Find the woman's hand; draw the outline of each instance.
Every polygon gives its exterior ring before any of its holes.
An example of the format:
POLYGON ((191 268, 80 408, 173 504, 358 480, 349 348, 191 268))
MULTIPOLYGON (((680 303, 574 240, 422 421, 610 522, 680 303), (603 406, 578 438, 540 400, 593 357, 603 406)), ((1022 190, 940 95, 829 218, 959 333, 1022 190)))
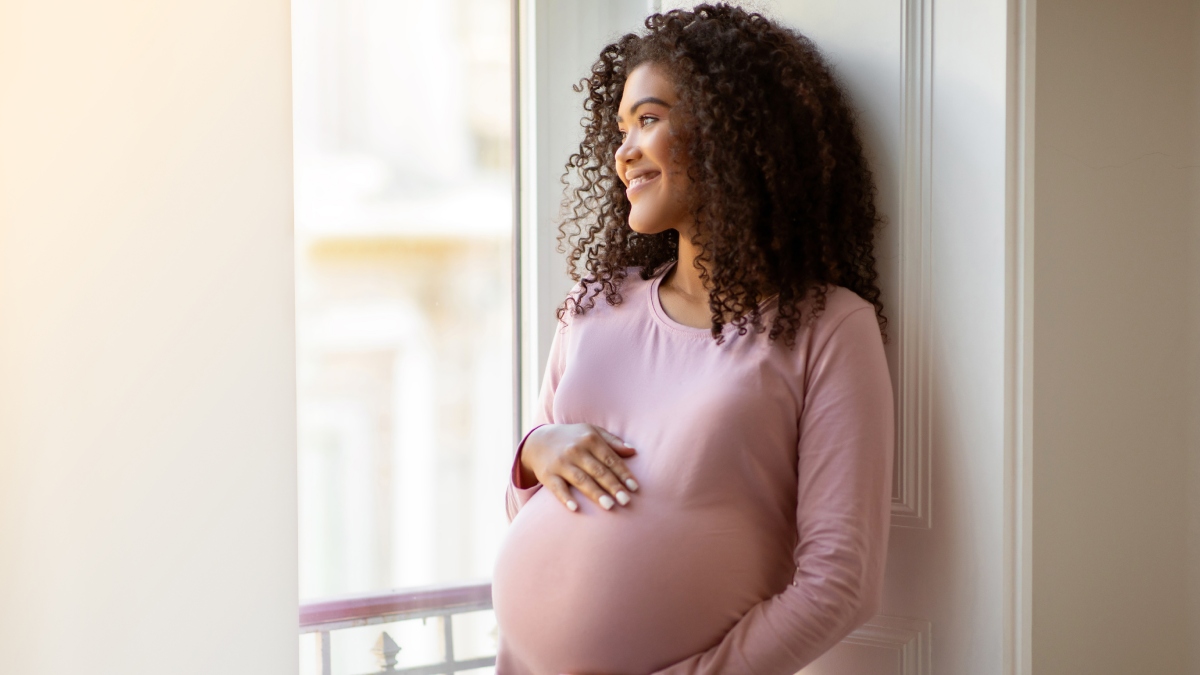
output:
POLYGON ((526 439, 521 452, 520 468, 523 482, 530 483, 535 479, 546 487, 570 510, 577 511, 579 506, 571 497, 570 487, 573 486, 606 510, 612 509, 615 503, 628 504, 631 499, 629 492, 637 492, 638 486, 623 459, 636 453, 633 448, 603 428, 584 423, 576 424, 546 424, 535 429, 526 439))

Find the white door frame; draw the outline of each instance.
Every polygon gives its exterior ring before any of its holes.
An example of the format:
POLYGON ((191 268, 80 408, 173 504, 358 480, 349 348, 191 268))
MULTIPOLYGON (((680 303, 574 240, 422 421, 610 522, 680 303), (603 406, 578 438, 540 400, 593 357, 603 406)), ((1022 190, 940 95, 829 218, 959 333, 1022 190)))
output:
POLYGON ((1009 0, 1008 99, 1007 253, 1006 316, 1005 467, 1004 513, 1005 533, 1005 617, 1004 674, 1032 675, 1032 509, 1034 318, 1034 181, 1036 0, 1009 0))

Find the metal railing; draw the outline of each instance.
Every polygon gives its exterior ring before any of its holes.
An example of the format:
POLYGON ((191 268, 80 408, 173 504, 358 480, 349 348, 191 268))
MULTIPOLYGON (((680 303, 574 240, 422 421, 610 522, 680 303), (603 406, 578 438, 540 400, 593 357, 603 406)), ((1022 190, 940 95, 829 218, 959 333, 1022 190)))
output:
POLYGON ((492 609, 491 583, 483 583, 407 590, 399 592, 353 596, 303 604, 300 608, 300 634, 317 633, 318 674, 332 675, 331 654, 331 632, 342 629, 418 619, 436 618, 440 624, 444 647, 442 662, 395 669, 400 648, 386 631, 382 631, 372 651, 376 656, 381 673, 400 675, 452 675, 461 671, 494 666, 495 655, 459 661, 454 656, 453 615, 492 609))

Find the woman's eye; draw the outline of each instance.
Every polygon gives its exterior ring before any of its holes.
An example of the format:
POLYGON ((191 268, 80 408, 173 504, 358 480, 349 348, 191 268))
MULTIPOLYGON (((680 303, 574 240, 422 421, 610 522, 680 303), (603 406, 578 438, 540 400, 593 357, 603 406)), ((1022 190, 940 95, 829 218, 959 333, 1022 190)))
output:
MULTIPOLYGON (((652 121, 657 121, 658 118, 648 115, 644 115, 638 118, 641 127, 645 127, 647 122, 652 121)), ((626 137, 628 133, 627 131, 618 129, 618 133, 621 140, 623 141, 626 137)))

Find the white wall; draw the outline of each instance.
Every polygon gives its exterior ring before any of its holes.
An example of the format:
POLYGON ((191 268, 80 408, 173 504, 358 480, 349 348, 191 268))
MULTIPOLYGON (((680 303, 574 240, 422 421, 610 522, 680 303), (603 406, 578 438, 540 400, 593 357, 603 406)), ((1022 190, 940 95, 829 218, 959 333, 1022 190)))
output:
MULTIPOLYGON (((913 572, 931 592, 928 612, 920 614, 933 620, 932 673, 1002 673, 1004 660, 1005 522, 1005 427, 1007 232, 1006 210, 1008 72, 1007 3, 992 1, 934 3, 933 13, 932 239, 933 373, 932 393, 933 507, 935 536, 923 543, 919 530, 903 534, 909 546, 930 545, 933 563, 913 572)), ((903 569, 889 569, 891 590, 903 597, 903 569)))
POLYGON ((295 673, 297 669, 291 138, 288 2, 189 1, 170 3, 4 0, 0 6, 0 422, 0 669, 8 674, 295 673))
POLYGON ((1034 418, 1033 667, 1040 673, 1198 673, 1200 660, 1187 664, 1189 644, 1200 645, 1195 622, 1188 626, 1188 584, 1197 582, 1196 501, 1192 501, 1192 559, 1188 561, 1188 498, 1200 499, 1200 472, 1197 468, 1197 350, 1200 320, 1197 243, 1200 238, 1196 193, 1200 183, 1197 114, 1198 3, 1182 0, 1100 3, 1077 0, 1037 1, 1036 260, 1034 418))

